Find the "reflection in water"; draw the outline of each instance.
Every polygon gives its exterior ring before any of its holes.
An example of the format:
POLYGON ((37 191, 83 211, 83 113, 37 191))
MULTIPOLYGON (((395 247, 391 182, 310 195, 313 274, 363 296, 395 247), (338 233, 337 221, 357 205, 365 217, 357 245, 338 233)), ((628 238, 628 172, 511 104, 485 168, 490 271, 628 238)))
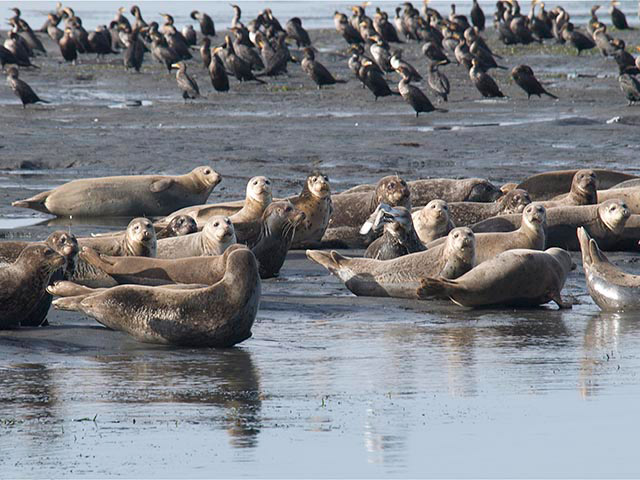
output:
POLYGON ((623 319, 622 314, 600 312, 590 318, 584 336, 583 354, 580 365, 580 392, 583 398, 592 396, 599 390, 600 386, 597 379, 598 367, 604 363, 619 356, 618 351, 619 336, 623 319))

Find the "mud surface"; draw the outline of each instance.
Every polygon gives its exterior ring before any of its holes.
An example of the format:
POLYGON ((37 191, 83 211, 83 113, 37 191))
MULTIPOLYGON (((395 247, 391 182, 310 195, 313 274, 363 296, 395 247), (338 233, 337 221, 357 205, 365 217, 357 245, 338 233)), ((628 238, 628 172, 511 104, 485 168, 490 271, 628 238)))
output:
MULTIPOLYGON (((447 303, 354 298, 339 281, 296 251, 290 254, 280 278, 263 282, 264 298, 251 339, 228 351, 168 349, 140 344, 79 315, 51 311, 49 328, 0 332, 0 466, 5 477, 104 477, 305 476, 362 477, 431 476, 638 477, 635 441, 640 422, 637 412, 640 330, 635 316, 602 315, 586 293, 581 266, 570 275, 564 294, 575 302, 573 310, 466 310, 447 303)), ((44 44, 53 54, 36 60, 42 69, 21 74, 50 105, 22 109, 7 87, 0 88, 0 234, 5 238, 42 239, 59 223, 29 211, 11 208, 10 202, 80 177, 140 173, 181 174, 200 164, 210 164, 224 176, 210 200, 243 199, 246 179, 265 174, 274 180, 274 197, 298 192, 307 173, 316 167, 329 174, 335 192, 395 172, 407 178, 482 176, 501 184, 554 168, 604 167, 639 174, 640 108, 628 107, 617 85, 615 62, 595 54, 580 56, 556 45, 504 48, 488 37, 506 67, 527 63, 561 100, 528 99, 502 72, 493 72, 509 100, 483 101, 459 66, 443 68, 453 84, 449 112, 415 116, 399 97, 374 100, 348 72, 343 41, 330 31, 313 31, 320 62, 349 83, 318 91, 295 64, 289 76, 269 81, 267 86, 233 83, 230 94, 215 94, 199 62, 188 63, 207 98, 184 105, 172 77, 148 59, 141 74, 125 74, 118 59, 83 58, 78 67, 63 64, 50 41, 44 44), (142 107, 124 108, 128 100, 142 100, 142 107)), ((127 219, 73 222, 72 232, 83 235, 127 224, 127 219)), ((613 254, 613 262, 640 274, 633 254, 613 254)), ((426 74, 417 44, 406 46, 404 56, 426 74)), ((620 35, 634 46, 635 33, 620 35)))

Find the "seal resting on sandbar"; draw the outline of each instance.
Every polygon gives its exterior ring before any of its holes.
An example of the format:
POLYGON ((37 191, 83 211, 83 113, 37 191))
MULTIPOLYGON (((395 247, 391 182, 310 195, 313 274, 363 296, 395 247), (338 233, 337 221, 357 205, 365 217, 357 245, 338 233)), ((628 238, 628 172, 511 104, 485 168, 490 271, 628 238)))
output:
POLYGON ((294 206, 305 214, 305 219, 296 229, 291 248, 303 248, 320 242, 328 226, 333 210, 329 180, 328 176, 318 171, 311 173, 306 180, 301 193, 296 197, 288 198, 294 206))
POLYGON ((236 237, 234 227, 231 221, 228 217, 216 216, 209 219, 205 225, 202 231, 182 236, 163 239, 158 241, 157 257, 170 259, 210 255, 221 255, 228 247, 236 242, 236 237))
POLYGON ((449 206, 447 202, 438 199, 430 201, 427 205, 412 213, 412 219, 417 235, 422 243, 426 244, 439 238, 445 237, 457 225, 452 220, 450 216, 449 206))
MULTIPOLYGON (((134 285, 123 285, 93 292, 85 289, 86 294, 56 299, 53 303, 56 309, 81 312, 92 317, 109 328, 126 332, 141 342, 197 347, 230 347, 249 338, 259 305, 261 290, 261 283, 256 260, 252 252, 244 247, 231 252, 227 258, 226 268, 223 279, 211 286, 192 286, 154 287, 134 285)), ((50 291, 56 292, 55 285, 50 291)))
POLYGON ((196 221, 191 217, 187 215, 178 215, 173 217, 166 227, 156 232, 156 239, 160 239, 186 235, 198 232, 198 227, 196 221))
POLYGON ((555 197, 548 201, 543 202, 546 208, 566 206, 593 205, 598 203, 598 196, 597 192, 598 184, 597 174, 592 170, 578 170, 573 177, 569 193, 555 197))
POLYGON ((424 251, 426 249, 420 240, 414 228, 411 213, 403 207, 388 208, 383 215, 379 215, 377 223, 373 225, 374 231, 383 227, 383 235, 371 243, 365 252, 364 257, 381 260, 389 260, 413 253, 424 251))
POLYGON ((469 226, 491 217, 510 214, 521 214, 526 206, 532 202, 528 192, 520 189, 512 189, 494 202, 456 202, 448 204, 449 214, 454 224, 460 226, 469 226))
POLYGON ((61 216, 96 217, 111 217, 160 216, 167 215, 179 208, 204 203, 213 189, 221 180, 221 176, 210 167, 202 166, 196 168, 188 174, 179 176, 139 175, 80 179, 67 183, 47 192, 43 192, 25 200, 13 202, 13 206, 33 209, 45 213, 61 216))
POLYGON ((355 295, 366 296, 406 298, 417 298, 417 290, 421 278, 428 276, 446 275, 454 278, 470 270, 475 264, 475 236, 469 228, 463 227, 452 230, 449 234, 444 248, 433 251, 429 250, 404 256, 391 260, 379 260, 345 257, 334 251, 307 250, 306 254, 308 258, 321 265, 344 282, 346 287, 355 295))
POLYGON ((640 276, 627 273, 619 269, 609 261, 607 257, 600 250, 596 241, 590 237, 585 228, 580 227, 576 232, 580 243, 584 272, 588 291, 594 302, 604 311, 622 312, 640 310, 640 276))
POLYGON ((503 306, 534 307, 553 301, 561 308, 570 308, 570 305, 564 303, 560 294, 569 272, 575 267, 568 252, 558 248, 552 248, 543 252, 534 250, 520 249, 510 250, 502 253, 490 260, 479 265, 455 280, 440 278, 424 278, 416 295, 422 299, 437 296, 447 296, 456 304, 467 307, 503 306))
POLYGON ((65 266, 66 259, 47 245, 41 244, 35 244, 25 247, 14 262, 0 264, 0 315, 0 329, 16 327, 20 326, 23 319, 29 318, 30 314, 42 300, 43 295, 53 273, 65 266))

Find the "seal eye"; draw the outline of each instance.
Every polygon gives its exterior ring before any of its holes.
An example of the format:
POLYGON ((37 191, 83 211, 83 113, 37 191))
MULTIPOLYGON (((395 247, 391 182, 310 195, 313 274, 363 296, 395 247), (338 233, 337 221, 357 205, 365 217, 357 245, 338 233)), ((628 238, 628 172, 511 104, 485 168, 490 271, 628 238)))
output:
POLYGON ((388 189, 392 189, 395 188, 396 185, 395 182, 391 182, 387 187, 388 189))
POLYGON ((140 229, 140 225, 136 225, 135 228, 136 232, 137 231, 140 229))
POLYGON ((231 221, 227 218, 226 220, 225 218, 225 222, 227 225, 231 225, 231 221))
POLYGON ((289 206, 288 205, 285 209, 286 212, 291 212, 292 210, 293 209, 289 206))
POLYGON ((219 222, 215 222, 214 225, 214 227, 218 227, 219 226, 219 222))
POLYGON ((442 206, 443 210, 448 210, 448 206, 444 205, 442 206))
POLYGON ((204 174, 207 175, 211 174, 211 170, 207 168, 207 169, 204 170, 204 174))
POLYGON ((454 238, 459 238, 459 233, 456 232, 454 235, 454 238))
POLYGON ((265 184, 268 185, 272 184, 271 183, 270 180, 265 180, 265 184))

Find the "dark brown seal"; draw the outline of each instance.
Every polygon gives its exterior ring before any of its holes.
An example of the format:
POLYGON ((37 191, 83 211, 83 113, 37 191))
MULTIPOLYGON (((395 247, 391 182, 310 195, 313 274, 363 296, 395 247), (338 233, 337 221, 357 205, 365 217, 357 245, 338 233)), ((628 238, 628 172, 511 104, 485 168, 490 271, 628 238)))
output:
POLYGON ((528 192, 520 189, 513 189, 501 197, 496 201, 491 203, 473 202, 456 202, 449 204, 449 213, 455 225, 464 226, 472 225, 476 223, 491 217, 509 214, 521 214, 525 207, 532 202, 528 192))
POLYGON ((328 226, 333 210, 329 180, 328 176, 318 171, 311 173, 307 178, 301 193, 296 197, 290 198, 291 203, 299 210, 303 212, 306 218, 296 229, 295 236, 292 244, 292 248, 303 248, 320 242, 328 226))
POLYGON ((156 232, 156 239, 160 239, 181 236, 197 232, 198 228, 196 221, 191 217, 187 215, 178 215, 173 217, 167 226, 156 232))

